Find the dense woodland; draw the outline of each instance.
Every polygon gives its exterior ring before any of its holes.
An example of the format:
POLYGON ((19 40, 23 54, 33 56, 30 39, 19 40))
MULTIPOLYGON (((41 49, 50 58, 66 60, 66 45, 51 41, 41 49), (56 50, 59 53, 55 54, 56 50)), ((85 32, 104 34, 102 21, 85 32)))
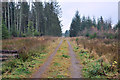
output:
POLYGON ((61 10, 60 5, 56 2, 51 1, 47 2, 43 2, 45 3, 41 2, 2 2, 2 38, 4 39, 12 37, 19 37, 36 36, 44 36, 42 35, 51 36, 60 36, 62 35, 61 28, 61 21, 59 19, 61 16, 61 10))
POLYGON ((74 19, 73 17, 70 27, 70 37, 80 36, 84 36, 92 38, 98 37, 99 38, 111 38, 109 39, 117 38, 118 36, 118 27, 120 23, 120 22, 114 27, 112 29, 111 19, 105 21, 102 16, 98 19, 97 18, 97 22, 94 16, 92 20, 89 16, 87 17, 83 16, 81 19, 79 12, 77 10, 74 19))

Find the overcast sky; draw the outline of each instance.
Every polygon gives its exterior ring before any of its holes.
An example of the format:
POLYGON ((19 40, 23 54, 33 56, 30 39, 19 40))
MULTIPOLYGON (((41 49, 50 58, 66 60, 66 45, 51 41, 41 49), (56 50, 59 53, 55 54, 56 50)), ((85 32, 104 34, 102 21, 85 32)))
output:
POLYGON ((93 18, 93 15, 96 19, 99 18, 101 16, 103 16, 103 19, 106 20, 110 19, 111 17, 112 23, 113 25, 117 23, 118 19, 118 0, 105 0, 107 1, 103 0, 105 1, 101 0, 95 0, 97 1, 93 0, 88 0, 90 1, 86 0, 68 0, 70 1, 66 0, 62 1, 58 0, 59 4, 61 5, 62 11, 62 19, 61 17, 63 27, 62 28, 63 33, 67 30, 69 30, 72 19, 74 16, 76 11, 78 10, 80 14, 81 18, 83 15, 87 17, 87 16, 91 16, 89 17, 93 18))

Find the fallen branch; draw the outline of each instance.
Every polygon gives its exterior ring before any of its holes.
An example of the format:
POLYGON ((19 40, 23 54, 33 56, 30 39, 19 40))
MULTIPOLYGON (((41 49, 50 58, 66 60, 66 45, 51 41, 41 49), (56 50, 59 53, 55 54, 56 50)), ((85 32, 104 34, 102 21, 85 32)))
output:
POLYGON ((0 53, 18 53, 18 51, 16 50, 0 50, 0 53))

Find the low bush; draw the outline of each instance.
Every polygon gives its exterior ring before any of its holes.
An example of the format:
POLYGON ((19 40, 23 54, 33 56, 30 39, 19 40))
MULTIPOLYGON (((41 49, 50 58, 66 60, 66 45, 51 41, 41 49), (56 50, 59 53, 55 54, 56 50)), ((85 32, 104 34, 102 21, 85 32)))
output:
POLYGON ((86 33, 85 36, 88 37, 91 35, 88 33, 86 33))
POLYGON ((2 24, 0 27, 2 26, 2 39, 8 39, 10 36, 6 26, 4 25, 6 24, 2 24))
POLYGON ((79 44, 78 40, 80 39, 76 38, 76 42, 78 46, 79 44))
POLYGON ((108 39, 114 39, 118 37, 117 32, 116 34, 108 33, 104 33, 105 37, 108 39))
POLYGON ((12 60, 2 64, 2 74, 6 72, 8 72, 8 73, 13 71, 14 68, 18 68, 19 66, 17 65, 23 65, 22 61, 19 59, 15 59, 13 60, 12 60))
POLYGON ((77 50, 80 48, 78 47, 74 47, 74 51, 77 52, 77 50))
POLYGON ((80 39, 76 38, 76 42, 80 39))
POLYGON ((90 39, 93 39, 97 37, 97 33, 93 33, 95 34, 90 35, 90 39))
POLYGON ((67 58, 69 58, 71 56, 65 55, 63 53, 62 57, 67 58))
POLYGON ((21 37, 26 37, 26 34, 22 33, 21 32, 21 37))
POLYGON ((35 31, 34 34, 34 36, 40 36, 40 33, 37 31, 35 31))

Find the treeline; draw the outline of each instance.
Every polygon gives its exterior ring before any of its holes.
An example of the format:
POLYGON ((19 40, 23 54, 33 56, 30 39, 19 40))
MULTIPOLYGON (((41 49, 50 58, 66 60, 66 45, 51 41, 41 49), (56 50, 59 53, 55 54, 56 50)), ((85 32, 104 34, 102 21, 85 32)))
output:
POLYGON ((61 10, 60 5, 56 2, 52 1, 46 2, 42 3, 44 2, 20 2, 14 1, 16 2, 2 2, 2 38, 5 39, 11 37, 19 37, 36 36, 41 36, 45 35, 50 36, 60 36, 62 35, 61 28, 61 21, 59 19, 61 16, 61 10))
POLYGON ((111 19, 105 21, 101 15, 101 17, 97 19, 97 22, 94 16, 92 20, 89 16, 87 17, 83 16, 81 19, 79 12, 77 10, 74 18, 73 17, 70 27, 70 31, 69 29, 70 33, 70 37, 83 36, 89 37, 92 38, 98 37, 99 38, 117 38, 118 30, 117 26, 113 28, 112 29, 111 19))

